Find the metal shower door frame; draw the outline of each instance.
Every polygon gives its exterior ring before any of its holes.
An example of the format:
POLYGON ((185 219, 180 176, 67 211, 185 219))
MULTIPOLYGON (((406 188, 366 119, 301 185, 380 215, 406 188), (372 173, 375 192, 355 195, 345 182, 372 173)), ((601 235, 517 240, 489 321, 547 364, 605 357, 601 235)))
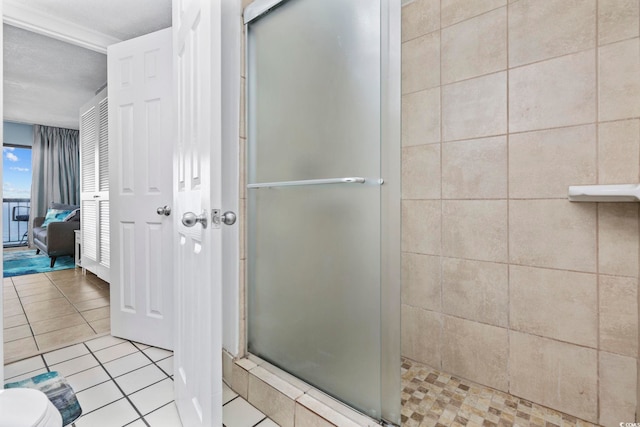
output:
MULTIPOLYGON (((381 82, 380 117, 381 179, 379 183, 381 187, 381 257, 380 261, 381 323, 381 397, 382 420, 388 425, 400 425, 400 409, 399 392, 401 388, 401 238, 401 0, 380 0, 381 14, 380 43, 380 72, 381 82)), ((251 22, 261 17, 289 0, 256 0, 244 9, 243 17, 245 28, 245 36, 248 40, 248 27, 251 22)), ((363 183, 350 177, 331 179, 332 183, 363 183)), ((245 95, 245 116, 248 124, 249 102, 248 89, 245 95)), ((249 64, 249 49, 245 51, 245 64, 249 64)), ((285 185, 300 185, 300 183, 285 183, 285 185)), ((278 183, 267 183, 273 185, 278 183)))

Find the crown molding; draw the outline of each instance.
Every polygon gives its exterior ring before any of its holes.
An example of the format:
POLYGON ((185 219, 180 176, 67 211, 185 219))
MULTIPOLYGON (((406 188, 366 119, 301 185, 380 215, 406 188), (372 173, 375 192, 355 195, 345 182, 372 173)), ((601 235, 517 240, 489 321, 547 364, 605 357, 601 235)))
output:
POLYGON ((108 45, 120 42, 122 40, 63 19, 46 14, 41 11, 23 4, 17 0, 3 0, 3 22, 7 24, 91 50, 99 53, 106 54, 108 45))

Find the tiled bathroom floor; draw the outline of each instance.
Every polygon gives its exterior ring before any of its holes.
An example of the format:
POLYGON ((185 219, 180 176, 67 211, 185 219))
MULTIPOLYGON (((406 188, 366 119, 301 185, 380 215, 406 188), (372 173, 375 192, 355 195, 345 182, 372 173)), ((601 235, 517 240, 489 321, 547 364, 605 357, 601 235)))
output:
POLYGON ((447 426, 504 427, 516 425, 522 427, 587 427, 596 425, 499 391, 463 380, 403 358, 402 371, 402 427, 440 427, 447 426))
MULTIPOLYGON (((6 365, 5 376, 7 382, 12 382, 50 371, 57 371, 67 379, 75 391, 83 411, 82 417, 75 423, 76 427, 120 427, 124 426, 182 427, 173 400, 173 352, 136 343, 109 336, 105 336, 6 365)), ((223 385, 223 421, 225 427, 277 427, 276 424, 225 385, 223 385)))
MULTIPOLYGON (((83 415, 76 425, 97 427, 140 426, 181 427, 173 400, 173 357, 171 352, 106 336, 5 365, 5 378, 11 382, 56 369, 67 378, 76 391, 83 409, 83 415)), ((92 275, 83 276, 80 270, 63 270, 54 272, 4 279, 4 313, 5 361, 9 362, 49 348, 58 348, 68 342, 91 338, 108 331, 109 308, 108 284, 92 275)), ((589 423, 510 395, 454 377, 404 358, 402 368, 403 385, 402 398, 402 427, 467 426, 498 427, 518 425, 523 427, 594 426, 589 423)), ((225 385, 224 394, 223 421, 226 427, 272 427, 276 424, 225 385)))
POLYGON ((89 339, 110 331, 109 310, 109 285, 91 273, 83 275, 80 269, 69 269, 3 279, 4 309, 4 362, 8 363, 43 351, 52 350, 76 342, 89 339))

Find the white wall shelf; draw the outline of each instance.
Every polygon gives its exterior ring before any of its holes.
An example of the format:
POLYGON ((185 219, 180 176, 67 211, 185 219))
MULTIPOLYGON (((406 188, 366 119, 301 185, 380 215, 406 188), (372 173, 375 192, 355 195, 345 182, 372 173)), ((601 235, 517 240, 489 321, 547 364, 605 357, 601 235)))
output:
POLYGON ((592 185, 570 186, 569 189, 568 200, 574 202, 640 202, 640 184, 620 184, 616 185, 592 185))

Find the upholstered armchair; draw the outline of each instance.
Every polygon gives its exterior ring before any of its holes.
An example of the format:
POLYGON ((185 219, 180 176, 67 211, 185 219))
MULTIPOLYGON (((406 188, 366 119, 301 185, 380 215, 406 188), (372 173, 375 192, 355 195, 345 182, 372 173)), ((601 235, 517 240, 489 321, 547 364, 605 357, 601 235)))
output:
MULTIPOLYGON (((36 247, 36 255, 41 251, 51 258, 50 265, 52 269, 58 256, 74 256, 75 248, 75 235, 74 231, 80 229, 79 214, 66 221, 49 222, 44 228, 45 217, 35 217, 33 221, 33 242, 36 247)), ((66 209, 73 210, 78 208, 78 206, 56 204, 52 203, 51 207, 55 209, 66 209)))

